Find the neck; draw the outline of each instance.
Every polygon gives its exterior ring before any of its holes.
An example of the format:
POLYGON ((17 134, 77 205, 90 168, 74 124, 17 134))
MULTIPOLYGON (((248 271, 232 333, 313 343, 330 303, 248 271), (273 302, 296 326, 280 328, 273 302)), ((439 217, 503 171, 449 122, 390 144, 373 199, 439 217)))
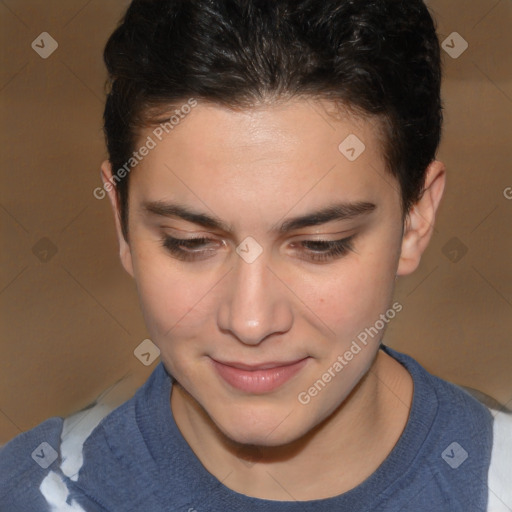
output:
POLYGON ((235 491, 246 495, 264 499, 283 501, 300 501, 326 498, 341 494, 357 486, 372 474, 389 454, 398 440, 406 425, 412 401, 413 385, 411 376, 403 366, 385 353, 379 350, 371 368, 346 399, 332 414, 304 436, 284 446, 272 447, 258 447, 236 444, 226 437, 216 426, 198 403, 178 384, 173 385, 171 404, 176 423, 186 441, 207 470, 226 486, 235 491))

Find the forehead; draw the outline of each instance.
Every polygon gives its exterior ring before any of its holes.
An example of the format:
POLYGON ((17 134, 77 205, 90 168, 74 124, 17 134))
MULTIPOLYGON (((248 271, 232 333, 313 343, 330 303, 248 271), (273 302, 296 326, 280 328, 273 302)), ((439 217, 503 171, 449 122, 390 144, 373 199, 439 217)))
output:
MULTIPOLYGON (((167 132, 160 127, 147 128, 141 134, 138 144, 142 145, 150 138, 155 145, 130 177, 130 188, 135 198, 143 200, 164 200, 180 198, 183 202, 191 204, 217 204, 221 201, 241 199, 262 211, 269 208, 286 210, 299 201, 313 207, 326 200, 375 201, 379 195, 396 196, 396 188, 383 189, 383 176, 387 173, 378 126, 375 122, 336 111, 332 103, 309 100, 297 100, 275 105, 236 111, 218 105, 201 102, 171 128, 167 124, 167 132)), ((384 176, 389 183, 392 176, 384 176)))
POLYGON ((180 117, 173 115, 173 110, 161 116, 164 120, 170 117, 173 125, 162 123, 154 129, 144 130, 143 135, 152 134, 160 142, 165 138, 171 144, 179 145, 182 151, 198 161, 222 159, 224 151, 229 151, 231 160, 238 155, 240 159, 247 159, 252 152, 263 157, 290 156, 316 150, 322 152, 327 148, 337 153, 339 144, 343 138, 351 134, 358 134, 371 149, 380 137, 380 131, 376 120, 362 118, 325 100, 298 99, 269 105, 263 105, 243 110, 233 110, 217 104, 203 102, 180 117), (218 150, 212 154, 212 147, 218 150), (165 135, 171 135, 173 140, 165 135))

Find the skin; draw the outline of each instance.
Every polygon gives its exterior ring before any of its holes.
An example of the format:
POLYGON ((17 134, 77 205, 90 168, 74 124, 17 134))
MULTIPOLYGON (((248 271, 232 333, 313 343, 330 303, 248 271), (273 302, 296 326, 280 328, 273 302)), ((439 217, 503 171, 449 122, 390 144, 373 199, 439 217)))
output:
MULTIPOLYGON (((305 406, 296 397, 310 388, 349 347, 358 334, 374 324, 391 305, 396 276, 407 275, 415 270, 432 234, 435 215, 445 184, 445 168, 436 160, 428 167, 424 195, 403 220, 398 183, 386 170, 375 122, 347 115, 335 119, 326 112, 333 106, 325 102, 302 99, 237 112, 202 102, 130 173, 129 244, 122 236, 115 192, 108 193, 115 213, 122 265, 136 282, 144 317, 153 342, 159 347, 163 364, 176 381, 171 396, 171 408, 180 431, 206 469, 232 490, 251 496, 275 500, 305 500, 325 498, 351 490, 373 473, 391 451, 407 423, 414 383, 405 368, 378 349, 381 331, 305 406), (273 392, 250 394, 233 388, 217 374, 211 359, 252 364, 308 358, 305 366, 290 380, 273 392), (373 212, 303 228, 282 234, 271 230, 285 220, 304 215, 338 201, 373 203, 373 212), (224 221, 226 230, 207 228, 183 219, 147 213, 144 203, 169 200, 224 221), (182 261, 161 244, 165 235, 183 238, 206 237, 212 240, 195 261, 182 261), (312 247, 300 245, 306 241, 343 239, 354 235, 350 251, 324 262, 311 260, 312 247), (352 163, 337 148, 349 134, 355 134, 367 147, 352 163), (250 264, 240 257, 235 249, 250 235, 264 251, 250 264)), ((112 176, 108 160, 101 166, 104 183, 112 176)), ((141 144, 151 132, 150 128, 139 135, 141 144)))

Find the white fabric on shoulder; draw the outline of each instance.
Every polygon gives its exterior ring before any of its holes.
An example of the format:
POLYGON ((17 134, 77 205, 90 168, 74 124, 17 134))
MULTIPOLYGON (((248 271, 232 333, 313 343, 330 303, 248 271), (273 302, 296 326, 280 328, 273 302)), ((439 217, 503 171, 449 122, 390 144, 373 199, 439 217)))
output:
MULTIPOLYGON (((61 462, 60 468, 63 474, 75 482, 78 478, 78 474, 83 464, 83 446, 85 441, 94 429, 107 414, 111 411, 111 407, 97 402, 95 405, 64 420, 60 446, 61 462)), ((81 506, 73 501, 68 505, 69 490, 61 475, 54 471, 50 471, 42 481, 39 489, 49 506, 51 512, 85 512, 81 506)))
POLYGON ((134 391, 137 389, 137 382, 133 375, 128 375, 119 380, 111 387, 102 393, 90 407, 82 410, 64 420, 63 429, 61 435, 61 471, 72 480, 77 481, 78 477, 78 473, 83 463, 83 446, 85 441, 100 422, 106 416, 114 409, 133 396, 134 391))
POLYGON ((61 436, 61 459, 62 457, 61 469, 64 474, 74 481, 78 480, 78 473, 83 463, 83 446, 85 441, 100 422, 112 409, 108 406, 100 403, 85 411, 82 411, 64 420, 63 428, 61 436))
POLYGON ((83 464, 83 449, 84 443, 101 421, 105 417, 116 407, 131 397, 135 388, 135 382, 132 377, 122 379, 106 391, 95 401, 93 405, 69 417, 64 419, 60 447, 61 462, 60 469, 64 476, 54 471, 50 471, 43 480, 39 488, 50 508, 50 512, 85 512, 81 506, 73 500, 68 505, 69 490, 63 478, 67 477, 74 482, 78 480, 80 470, 83 464))
POLYGON ((70 504, 67 503, 67 499, 69 494, 69 491, 61 476, 51 470, 48 475, 43 480, 40 486, 40 492, 45 498, 50 508, 50 512, 85 512, 83 508, 74 501, 70 504))
POLYGON ((488 487, 489 487, 487 512, 512 512, 512 413, 508 411, 500 411, 489 408, 494 418, 493 431, 493 445, 488 476, 488 487))

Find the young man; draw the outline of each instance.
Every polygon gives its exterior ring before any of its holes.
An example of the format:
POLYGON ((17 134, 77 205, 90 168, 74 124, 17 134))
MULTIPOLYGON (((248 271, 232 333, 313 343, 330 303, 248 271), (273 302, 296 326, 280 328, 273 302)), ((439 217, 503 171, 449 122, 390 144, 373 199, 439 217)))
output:
POLYGON ((105 58, 112 82, 104 114, 109 158, 102 168, 103 185, 94 194, 108 194, 114 210, 122 264, 136 282, 145 321, 163 361, 133 398, 111 413, 96 408, 69 420, 54 418, 17 437, 1 451, 1 511, 349 511, 507 511, 512 505, 507 480, 507 414, 496 415, 461 389, 431 375, 409 357, 382 345, 384 329, 403 307, 392 300, 395 278, 414 272, 428 244, 445 183, 445 167, 435 159, 441 128, 439 45, 430 13, 420 0, 193 0, 135 0, 106 46, 105 58))

